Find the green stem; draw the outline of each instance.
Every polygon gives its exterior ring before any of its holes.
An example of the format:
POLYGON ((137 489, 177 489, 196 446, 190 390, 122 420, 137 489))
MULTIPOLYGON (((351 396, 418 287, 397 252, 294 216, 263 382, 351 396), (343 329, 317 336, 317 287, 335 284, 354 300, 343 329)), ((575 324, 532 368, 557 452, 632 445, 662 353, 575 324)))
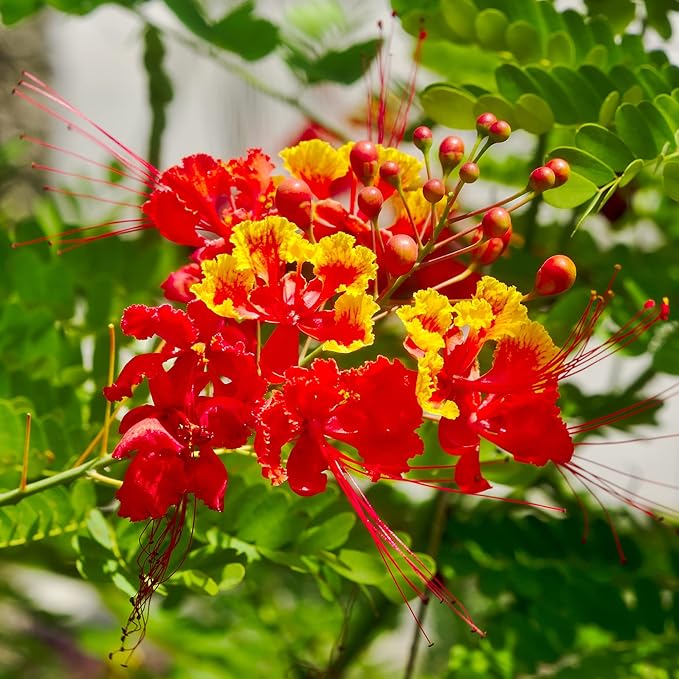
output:
MULTIPOLYGON (((436 560, 439 551, 448 513, 448 495, 444 493, 438 493, 434 501, 433 516, 427 549, 427 553, 436 560)), ((424 596, 421 600, 416 617, 420 624, 415 624, 408 658, 404 674, 404 679, 412 679, 422 634, 420 627, 424 620, 430 598, 429 589, 424 596)))
POLYGON ((49 488, 67 484, 78 478, 85 475, 90 471, 94 471, 110 465, 115 460, 110 454, 96 459, 46 478, 27 484, 24 489, 19 488, 0 494, 0 506, 16 504, 23 498, 40 492, 49 488))
MULTIPOLYGON (((524 248, 526 252, 531 253, 537 232, 537 220, 536 222, 537 213, 541 199, 541 194, 537 194, 534 198, 525 214, 525 223, 526 223, 524 248)), ((537 167, 542 164, 546 150, 547 136, 544 134, 538 137, 537 143, 533 160, 533 167, 537 167)))
POLYGON ((292 95, 283 92, 264 80, 257 77, 251 72, 250 68, 225 57, 222 51, 211 46, 192 39, 178 31, 165 27, 158 27, 141 12, 137 11, 138 15, 149 25, 165 33, 181 44, 200 54, 208 56, 219 63, 228 71, 256 90, 295 109, 308 119, 318 124, 339 140, 347 141, 350 137, 346 130, 341 129, 304 104, 299 93, 292 95))

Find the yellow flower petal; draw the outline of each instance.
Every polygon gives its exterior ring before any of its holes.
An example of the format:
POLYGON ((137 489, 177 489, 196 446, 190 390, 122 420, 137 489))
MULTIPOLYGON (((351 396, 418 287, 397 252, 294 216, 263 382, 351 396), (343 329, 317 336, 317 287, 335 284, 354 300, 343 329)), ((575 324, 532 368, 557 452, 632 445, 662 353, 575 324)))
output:
POLYGON ((239 270, 234 256, 226 254, 220 254, 215 259, 202 262, 203 280, 193 285, 190 289, 196 297, 201 300, 215 313, 223 317, 238 319, 249 318, 253 316, 243 310, 242 306, 246 303, 248 294, 254 285, 255 281, 253 273, 249 270, 239 270))
POLYGON ((362 292, 361 293, 345 292, 336 301, 334 308, 334 319, 337 332, 336 338, 324 342, 322 346, 324 351, 332 351, 342 353, 347 353, 355 351, 374 342, 374 336, 372 332, 373 324, 372 318, 379 308, 372 296, 362 292))
POLYGON ((356 246, 354 236, 341 232, 322 238, 309 259, 314 265, 313 273, 324 282, 328 294, 345 291, 360 292, 364 291, 369 281, 375 278, 377 270, 374 253, 366 247, 356 246))
POLYGON ((489 276, 484 276, 477 284, 476 290, 472 300, 463 300, 454 305, 453 310, 456 315, 454 323, 459 327, 467 326, 474 330, 485 330, 484 340, 497 340, 503 337, 516 335, 522 327, 528 320, 526 307, 521 303, 522 295, 514 286, 509 286, 489 276))
POLYGON ((295 146, 284 149, 279 155, 283 159, 285 168, 291 175, 305 181, 313 193, 319 198, 324 198, 328 197, 330 185, 334 180, 344 176, 349 171, 349 164, 348 153, 334 148, 325 141, 316 139, 301 142, 295 146))
POLYGON ((413 305, 400 307, 397 311, 397 315, 404 324, 409 338, 420 349, 426 352, 431 350, 435 351, 444 347, 445 342, 443 337, 450 327, 453 309, 447 297, 432 289, 418 290, 413 296, 413 305))
POLYGON ((234 227, 230 240, 234 245, 233 255, 239 269, 248 269, 265 281, 270 283, 279 275, 281 275, 287 262, 304 261, 299 259, 309 252, 309 247, 299 233, 295 224, 280 216, 269 216, 259 221, 245 221, 234 227))
POLYGON ((460 412, 458 406, 453 401, 445 400, 434 402, 432 399, 437 387, 437 377, 444 364, 443 358, 435 352, 430 351, 418 360, 418 375, 416 385, 416 393, 419 403, 425 411, 439 415, 448 419, 454 419, 458 417, 460 412))

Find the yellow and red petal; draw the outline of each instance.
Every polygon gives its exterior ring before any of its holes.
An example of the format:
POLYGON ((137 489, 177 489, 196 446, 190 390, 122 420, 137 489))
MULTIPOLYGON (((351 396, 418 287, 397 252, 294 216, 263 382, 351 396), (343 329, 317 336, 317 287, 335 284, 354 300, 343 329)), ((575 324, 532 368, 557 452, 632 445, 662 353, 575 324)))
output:
POLYGON ((269 216, 257 221, 246 221, 234 227, 231 240, 234 246, 233 254, 238 269, 247 270, 268 283, 275 283, 284 272, 287 262, 301 262, 310 250, 310 245, 301 236, 295 224, 280 216, 269 216))
POLYGON ((220 254, 215 259, 202 262, 203 279, 192 286, 191 291, 199 299, 210 309, 219 316, 237 319, 252 318, 256 316, 246 310, 249 293, 255 283, 255 279, 251 270, 238 269, 235 257, 227 254, 220 254))
POLYGON ((528 320, 526 307, 521 302, 523 295, 513 286, 509 286, 490 276, 484 276, 477 284, 474 299, 484 299, 490 306, 494 317, 491 327, 487 329, 486 340, 497 340, 503 337, 516 335, 528 320))
POLYGON ((377 270, 374 252, 363 246, 355 246, 355 238, 348 234, 340 232, 323 238, 319 241, 313 251, 310 260, 314 265, 313 274, 323 281, 323 293, 325 297, 329 297, 337 292, 349 291, 359 293, 365 290, 370 280, 375 278, 377 270))
POLYGON ((317 198, 327 198, 333 181, 346 175, 349 170, 349 162, 348 153, 335 148, 326 142, 317 139, 303 141, 295 146, 282 150, 279 155, 283 159, 285 169, 296 178, 304 180, 317 198))
POLYGON ((374 315, 379 309, 372 296, 364 293, 345 292, 336 300, 332 315, 329 322, 325 322, 321 328, 322 336, 318 338, 323 340, 323 350, 344 353, 348 353, 372 344, 374 340, 374 336, 372 332, 374 315))
POLYGON ((433 351, 429 351, 418 360, 418 374, 416 388, 417 399, 423 410, 452 420, 458 417, 460 412, 456 403, 447 399, 436 399, 436 393, 438 389, 438 375, 443 368, 444 362, 443 357, 433 351))
POLYGON ((520 389, 542 390, 548 383, 556 380, 562 361, 555 360, 560 353, 545 328, 539 322, 531 321, 522 326, 515 336, 502 338, 497 344, 494 354, 492 367, 478 382, 483 391, 496 391, 509 392, 520 389))
POLYGON ((409 341, 423 352, 436 351, 443 348, 445 344, 444 336, 451 326, 453 308, 447 297, 432 289, 418 290, 414 295, 412 305, 400 307, 396 313, 405 326, 409 341))

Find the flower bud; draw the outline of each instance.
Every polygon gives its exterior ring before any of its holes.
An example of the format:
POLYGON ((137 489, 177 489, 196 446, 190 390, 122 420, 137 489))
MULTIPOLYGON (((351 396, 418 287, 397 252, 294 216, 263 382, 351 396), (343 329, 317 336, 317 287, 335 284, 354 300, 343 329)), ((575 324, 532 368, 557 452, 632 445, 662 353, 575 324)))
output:
POLYGON ((360 141, 355 143, 351 149, 349 156, 350 164, 353 171, 356 176, 364 185, 368 185, 372 183, 377 173, 377 166, 378 152, 376 147, 372 142, 366 141, 360 141))
POLYGON ((439 146, 439 159, 443 172, 446 175, 459 164, 463 157, 465 149, 463 140, 457 136, 451 135, 443 139, 439 146))
POLYGON ((311 206, 312 194, 307 184, 303 180, 294 178, 286 178, 279 185, 276 190, 275 197, 275 205, 280 215, 288 219, 304 230, 309 226, 311 219, 311 206))
POLYGON ((396 234, 389 239, 385 245, 384 260, 384 265, 388 273, 394 276, 400 276, 406 274, 411 271, 418 258, 419 251, 417 243, 411 236, 404 234, 396 234))
POLYGON ((432 144, 432 130, 426 126, 418 126, 413 133, 413 142, 416 147, 417 148, 424 153, 427 153, 432 144))
POLYGON ((549 166, 540 166, 531 172, 529 179, 528 185, 531 190, 537 193, 541 193, 555 186, 556 179, 554 171, 549 166))
POLYGON ((433 204, 438 202, 442 199, 446 192, 444 183, 440 179, 431 178, 423 185, 422 189, 425 200, 433 204))
POLYGON ((377 187, 372 186, 368 186, 363 188, 358 192, 357 199, 358 206, 362 213, 369 219, 375 219, 380 213, 383 203, 383 196, 381 192, 377 187))
POLYGON ((474 257, 479 264, 484 265, 488 265, 496 261, 502 254, 506 248, 506 246, 502 238, 495 237, 488 240, 482 245, 474 251, 474 257))
POLYGON ((550 168, 554 172, 555 178, 554 188, 560 186, 568 180, 570 175, 570 166, 567 161, 560 158, 553 158, 546 163, 546 167, 550 168))
POLYGON ((498 120, 489 126, 488 137, 491 143, 501 143, 507 140, 511 134, 511 127, 505 120, 498 120))
POLYGON ((478 179, 480 175, 480 171, 478 165, 472 162, 467 162, 462 165, 459 171, 459 176, 461 181, 468 184, 473 183, 478 179))
POLYGON ((400 168, 399 164, 393 161, 386 161, 379 167, 379 174, 381 179, 394 188, 398 188, 401 182, 400 173, 400 168))
POLYGON ((490 127, 498 121, 495 115, 489 112, 487 112, 482 114, 477 118, 476 123, 476 128, 477 132, 481 138, 485 138, 489 135, 490 127))
POLYGON ((544 296, 554 295, 559 294, 569 289, 574 284, 576 277, 576 267, 573 261, 568 257, 564 255, 554 255, 546 260, 537 272, 534 287, 535 293, 544 296))
POLYGON ((481 223, 483 228, 483 232, 486 238, 502 238, 512 227, 512 222, 511 217, 508 211, 500 207, 496 207, 485 213, 481 223))

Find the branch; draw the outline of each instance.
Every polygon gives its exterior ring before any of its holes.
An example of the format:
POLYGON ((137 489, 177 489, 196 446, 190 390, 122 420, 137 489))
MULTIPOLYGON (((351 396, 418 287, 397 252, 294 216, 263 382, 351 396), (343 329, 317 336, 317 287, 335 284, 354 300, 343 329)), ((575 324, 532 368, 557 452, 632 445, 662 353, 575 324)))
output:
POLYGON ((19 488, 0 494, 0 506, 16 504, 23 498, 37 493, 52 487, 69 483, 90 471, 94 471, 107 466, 116 461, 113 457, 109 454, 78 466, 39 480, 28 484, 23 488, 19 488))

